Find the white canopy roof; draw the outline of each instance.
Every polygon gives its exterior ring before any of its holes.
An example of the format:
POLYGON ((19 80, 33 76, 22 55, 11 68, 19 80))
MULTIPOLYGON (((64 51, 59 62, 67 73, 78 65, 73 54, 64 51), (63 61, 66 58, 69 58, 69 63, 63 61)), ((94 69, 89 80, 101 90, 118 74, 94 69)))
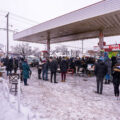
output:
POLYGON ((89 6, 75 11, 56 18, 40 24, 25 30, 18 33, 14 34, 14 40, 30 42, 41 43, 46 43, 49 35, 50 39, 50 43, 67 42, 67 41, 80 40, 84 39, 95 38, 99 36, 99 31, 103 31, 105 37, 108 36, 120 35, 120 0, 103 0, 103 1, 89 6))

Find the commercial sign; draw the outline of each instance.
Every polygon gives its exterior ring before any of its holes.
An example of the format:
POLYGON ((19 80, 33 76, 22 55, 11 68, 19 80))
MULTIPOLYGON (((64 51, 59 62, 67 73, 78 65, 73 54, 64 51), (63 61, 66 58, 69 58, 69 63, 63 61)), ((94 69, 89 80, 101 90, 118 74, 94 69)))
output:
POLYGON ((114 45, 110 45, 104 46, 104 50, 107 51, 119 51, 120 49, 120 44, 112 44, 114 45))
MULTIPOLYGON (((113 51, 120 51, 120 44, 115 44, 111 45, 107 45, 103 47, 104 51, 108 52, 113 51)), ((97 51, 101 50, 100 49, 99 46, 94 46, 94 50, 97 51)))

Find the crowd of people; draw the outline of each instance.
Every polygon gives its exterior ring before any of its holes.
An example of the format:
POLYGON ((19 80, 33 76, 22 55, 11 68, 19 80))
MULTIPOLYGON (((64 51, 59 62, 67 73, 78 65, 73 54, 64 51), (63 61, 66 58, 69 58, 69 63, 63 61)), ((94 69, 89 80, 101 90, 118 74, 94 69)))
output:
POLYGON ((42 78, 44 80, 48 80, 48 71, 50 68, 51 74, 50 82, 51 80, 51 83, 54 76, 54 82, 57 83, 56 78, 56 72, 61 72, 61 81, 64 82, 65 82, 66 78, 66 74, 68 70, 69 69, 73 70, 73 73, 77 73, 80 69, 81 68, 83 68, 83 71, 82 72, 86 73, 87 71, 87 65, 89 64, 93 64, 94 66, 95 62, 95 59, 93 58, 81 58, 83 59, 77 58, 71 58, 63 57, 55 58, 50 57, 49 59, 43 60, 40 59, 40 61, 37 67, 38 67, 38 78, 40 79, 42 78))
MULTIPOLYGON (((51 57, 47 59, 41 59, 40 57, 40 60, 37 66, 36 65, 38 72, 38 79, 41 79, 45 81, 49 81, 51 82, 58 83, 56 78, 57 76, 57 74, 55 73, 60 72, 61 74, 61 82, 65 82, 66 80, 66 75, 69 69, 73 71, 73 73, 77 74, 80 70, 80 68, 83 68, 81 72, 82 72, 85 74, 89 73, 88 72, 88 66, 90 63, 93 67, 94 65, 94 73, 96 77, 97 85, 97 89, 96 93, 101 94, 102 94, 103 88, 103 83, 108 84, 110 84, 110 82, 113 82, 115 96, 119 97, 119 89, 120 79, 120 75, 119 71, 114 71, 114 67, 119 66, 120 64, 120 59, 119 57, 115 57, 113 56, 110 60, 108 56, 105 55, 96 60, 95 58, 89 57, 85 57, 81 58, 77 57, 76 58, 58 57, 60 58, 51 57), (50 78, 48 78, 48 75, 50 69, 50 78), (104 81, 105 78, 105 83, 104 81)), ((7 75, 9 75, 13 73, 16 74, 19 68, 20 72, 20 75, 21 81, 24 81, 24 85, 28 85, 27 81, 30 76, 31 76, 32 72, 27 62, 27 59, 19 58, 10 58, 6 57, 6 58, 1 59, 1 61, 6 67, 7 75)), ((119 67, 118 68, 119 70, 119 67)))

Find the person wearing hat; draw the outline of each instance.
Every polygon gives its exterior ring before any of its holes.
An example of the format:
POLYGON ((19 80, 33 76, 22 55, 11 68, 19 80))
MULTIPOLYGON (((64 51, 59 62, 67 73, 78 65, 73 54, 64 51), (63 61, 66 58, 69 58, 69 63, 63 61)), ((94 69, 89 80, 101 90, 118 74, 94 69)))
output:
POLYGON ((107 70, 107 66, 104 62, 104 58, 102 57, 101 56, 98 60, 98 61, 95 66, 95 72, 97 84, 97 92, 98 94, 102 94, 103 88, 103 82, 104 78, 107 73, 108 69, 107 70))

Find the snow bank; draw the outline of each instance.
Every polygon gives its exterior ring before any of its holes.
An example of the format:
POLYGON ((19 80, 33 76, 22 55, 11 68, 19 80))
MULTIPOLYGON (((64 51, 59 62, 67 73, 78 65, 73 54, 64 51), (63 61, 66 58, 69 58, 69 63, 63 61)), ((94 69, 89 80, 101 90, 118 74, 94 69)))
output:
POLYGON ((18 101, 17 96, 13 96, 13 95, 9 93, 9 89, 8 84, 7 82, 9 81, 2 78, 0 78, 0 92, 1 90, 0 95, 0 106, 2 109, 0 111, 0 120, 34 120, 35 116, 34 115, 28 108, 21 105, 20 106, 20 110, 18 113, 18 101))
POLYGON ((1 90, 0 95, 0 109, 1 107, 0 114, 0 120, 26 120, 25 116, 21 113, 18 113, 17 110, 14 105, 14 101, 15 101, 13 97, 11 95, 10 97, 10 101, 9 103, 7 99, 5 99, 2 88, 1 83, 0 85, 0 92, 1 90))

